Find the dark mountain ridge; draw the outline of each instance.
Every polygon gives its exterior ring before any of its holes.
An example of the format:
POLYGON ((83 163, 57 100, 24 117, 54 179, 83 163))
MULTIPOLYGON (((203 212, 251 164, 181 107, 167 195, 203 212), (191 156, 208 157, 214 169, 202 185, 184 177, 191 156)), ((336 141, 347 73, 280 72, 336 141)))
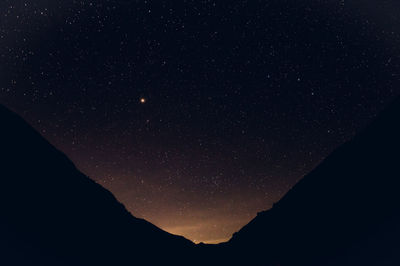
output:
POLYGON ((229 242, 218 245, 195 245, 182 237, 172 235, 143 220, 133 217, 114 197, 111 193, 78 171, 68 158, 52 146, 17 115, 0 106, 0 118, 2 123, 0 160, 2 164, 0 203, 0 248, 2 265, 223 265, 380 265, 399 265, 400 243, 399 169, 400 161, 400 97, 390 106, 368 127, 336 150, 296 185, 270 210, 258 214, 256 218, 234 235, 229 242))
POLYGON ((255 265, 275 264, 280 265, 399 265, 400 246, 398 240, 400 236, 400 195, 399 191, 400 177, 400 99, 397 99, 368 127, 336 150, 317 167, 290 190, 272 209, 258 214, 256 218, 234 235, 228 243, 221 245, 231 254, 236 254, 234 262, 245 261, 255 265))
POLYGON ((2 265, 126 265, 128 261, 142 265, 153 265, 161 262, 175 264, 180 264, 183 260, 184 254, 189 255, 195 244, 181 237, 170 234, 144 220, 133 217, 114 197, 111 193, 78 171, 73 164, 64 154, 57 150, 20 118, 0 105, 0 119, 2 126, 0 133, 1 150, 0 154, 1 166, 0 220, 1 228, 0 250, 2 255, 0 259, 2 265))

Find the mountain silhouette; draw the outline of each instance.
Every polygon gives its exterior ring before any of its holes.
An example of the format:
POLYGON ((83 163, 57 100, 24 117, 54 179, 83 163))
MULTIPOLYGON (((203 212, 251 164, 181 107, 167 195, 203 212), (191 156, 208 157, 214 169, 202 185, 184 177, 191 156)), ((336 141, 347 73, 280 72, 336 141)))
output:
POLYGON ((51 145, 39 134, 19 117, 0 105, 0 121, 2 126, 0 132, 1 149, 0 154, 1 163, 0 224, 0 265, 163 265, 167 264, 174 265, 183 264, 185 256, 191 255, 194 245, 191 241, 168 233, 145 221, 134 217, 117 201, 111 193, 77 170, 73 164, 66 156, 51 145))
POLYGON ((18 116, 0 105, 1 139, 0 247, 0 265, 255 265, 312 266, 332 265, 400 265, 400 195, 399 191, 400 165, 400 97, 375 119, 373 123, 349 141, 337 149, 297 184, 278 202, 268 211, 261 212, 248 224, 235 234, 229 242, 216 245, 196 245, 182 237, 172 235, 141 219, 135 218, 114 197, 111 193, 78 171, 70 160, 50 144, 18 116))
POLYGON ((230 258, 230 264, 241 265, 384 265, 400 265, 400 115, 400 99, 398 99, 379 116, 373 123, 349 141, 337 149, 317 167, 299 182, 278 202, 270 210, 258 213, 257 217, 235 234, 229 242, 222 245, 212 252, 225 253, 225 259, 230 258))

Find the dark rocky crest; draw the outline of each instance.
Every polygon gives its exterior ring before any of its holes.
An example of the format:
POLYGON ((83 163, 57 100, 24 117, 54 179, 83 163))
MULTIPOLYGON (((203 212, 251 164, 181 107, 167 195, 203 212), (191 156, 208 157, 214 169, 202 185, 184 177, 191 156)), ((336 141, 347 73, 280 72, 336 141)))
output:
POLYGON ((399 191, 400 177, 400 99, 394 102, 373 123, 353 139, 336 150, 296 185, 270 210, 261 213, 232 237, 229 242, 218 245, 195 245, 184 238, 169 234, 143 220, 133 217, 109 192, 78 171, 68 158, 52 146, 19 117, 0 106, 1 140, 0 247, 1 265, 194 265, 264 265, 309 266, 334 265, 400 265, 400 195, 399 191))
POLYGON ((296 185, 270 210, 258 214, 256 218, 234 235, 227 245, 232 254, 240 254, 236 260, 253 261, 257 265, 272 262, 282 265, 399 265, 400 244, 398 240, 400 236, 400 195, 399 191, 400 177, 400 99, 398 99, 381 114, 373 123, 354 138, 336 150, 296 185), (231 252, 239 249, 240 253, 231 252))
POLYGON ((183 258, 182 254, 188 254, 195 244, 181 237, 172 235, 143 220, 134 217, 116 200, 112 194, 77 170, 73 164, 66 156, 51 145, 18 116, 0 106, 0 119, 2 126, 0 132, 1 149, 0 154, 1 165, 0 222, 0 265, 124 265, 136 263, 143 265, 156 265, 161 262, 165 263, 178 264, 183 258))

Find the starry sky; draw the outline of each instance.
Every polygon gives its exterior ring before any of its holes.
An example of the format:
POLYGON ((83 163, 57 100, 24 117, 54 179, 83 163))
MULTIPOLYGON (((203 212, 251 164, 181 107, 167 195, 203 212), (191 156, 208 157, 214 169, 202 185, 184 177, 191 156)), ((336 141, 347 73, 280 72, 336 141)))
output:
POLYGON ((341 0, 189 1, 173 1, 83 0, 77 1, 51 0, 1 0, 0 5, 0 102, 18 113, 54 145, 68 155, 80 170, 111 191, 134 216, 144 218, 167 231, 184 236, 196 242, 216 243, 227 240, 260 211, 270 208, 299 180, 335 148, 347 140, 374 118, 379 111, 400 93, 400 15, 398 1, 390 0, 349 1, 341 0))

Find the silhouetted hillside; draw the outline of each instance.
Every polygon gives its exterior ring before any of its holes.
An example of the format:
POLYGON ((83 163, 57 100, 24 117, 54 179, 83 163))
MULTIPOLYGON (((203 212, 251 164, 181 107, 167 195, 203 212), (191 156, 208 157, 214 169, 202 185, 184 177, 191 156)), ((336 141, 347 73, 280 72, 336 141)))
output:
POLYGON ((368 127, 354 138, 336 150, 317 167, 289 191, 271 210, 259 213, 256 218, 234 235, 230 242, 221 246, 236 265, 244 261, 252 265, 324 265, 400 265, 400 180, 400 98, 391 105, 368 127))
POLYGON ((0 154, 1 165, 0 176, 0 265, 139 265, 186 264, 184 258, 190 255, 194 244, 182 237, 172 235, 143 220, 133 217, 114 197, 111 193, 78 171, 69 159, 51 145, 18 116, 0 106, 0 121, 1 125, 0 136, 1 147, 0 154))
POLYGON ((199 245, 196 249, 191 241, 165 232, 144 220, 135 218, 106 190, 78 171, 66 156, 52 146, 19 117, 0 106, 1 137, 0 250, 0 265, 215 265, 380 265, 399 265, 400 243, 400 195, 399 191, 400 165, 400 99, 398 99, 367 128, 353 139, 336 150, 281 199, 271 210, 259 213, 257 217, 244 227, 227 243, 216 245, 199 245))

